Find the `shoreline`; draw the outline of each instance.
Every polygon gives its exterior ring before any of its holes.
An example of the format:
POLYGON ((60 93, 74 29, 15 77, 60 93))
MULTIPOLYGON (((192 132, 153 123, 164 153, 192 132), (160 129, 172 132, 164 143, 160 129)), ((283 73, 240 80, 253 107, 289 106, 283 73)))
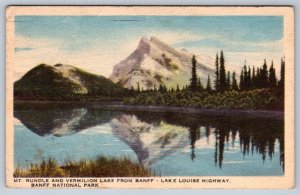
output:
POLYGON ((257 118, 264 118, 271 119, 284 120, 284 111, 270 110, 256 110, 252 109, 244 110, 217 109, 200 108, 188 107, 166 106, 134 105, 126 105, 119 102, 84 102, 72 101, 68 102, 64 101, 15 101, 14 104, 21 104, 25 103, 40 104, 44 105, 49 104, 57 104, 72 105, 76 104, 78 106, 82 106, 86 105, 94 107, 99 107, 99 108, 115 110, 129 111, 133 111, 160 112, 178 113, 189 114, 198 114, 210 116, 225 117, 234 117, 257 118))
POLYGON ((264 118, 282 120, 284 119, 284 112, 280 111, 262 110, 226 110, 212 109, 200 108, 186 107, 164 106, 146 106, 138 105, 140 106, 122 105, 101 105, 98 107, 115 110, 134 111, 160 112, 178 113, 189 114, 198 114, 210 116, 223 117, 235 117, 256 118, 264 118))

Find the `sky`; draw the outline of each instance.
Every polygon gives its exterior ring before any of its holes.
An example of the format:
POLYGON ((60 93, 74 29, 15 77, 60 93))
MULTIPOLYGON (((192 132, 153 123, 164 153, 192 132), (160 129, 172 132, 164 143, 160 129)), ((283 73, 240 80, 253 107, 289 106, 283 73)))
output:
POLYGON ((14 79, 17 80, 29 70, 35 66, 42 63, 53 65, 59 63, 73 65, 90 72, 108 77, 111 73, 114 65, 126 58, 129 54, 135 50, 141 38, 144 37, 149 38, 154 36, 178 49, 184 48, 193 53, 210 55, 213 59, 218 51, 223 50, 225 55, 225 60, 238 66, 243 66, 246 59, 248 65, 261 66, 265 58, 269 65, 273 58, 276 69, 279 73, 280 59, 284 55, 283 38, 283 17, 279 16, 15 16, 15 35, 14 40, 15 44, 14 57, 14 79))

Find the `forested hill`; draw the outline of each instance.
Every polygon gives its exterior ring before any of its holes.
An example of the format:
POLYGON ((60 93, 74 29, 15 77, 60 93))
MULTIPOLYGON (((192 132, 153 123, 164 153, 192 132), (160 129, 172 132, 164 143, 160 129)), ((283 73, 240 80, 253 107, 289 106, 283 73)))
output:
POLYGON ((90 96, 99 96, 112 97, 117 96, 121 94, 126 94, 128 90, 114 83, 105 77, 89 73, 82 70, 73 66, 68 65, 58 64, 52 66, 44 64, 40 64, 29 71, 19 80, 14 83, 14 95, 15 99, 26 99, 37 100, 41 99, 54 100, 58 100, 71 99, 75 97, 90 96))

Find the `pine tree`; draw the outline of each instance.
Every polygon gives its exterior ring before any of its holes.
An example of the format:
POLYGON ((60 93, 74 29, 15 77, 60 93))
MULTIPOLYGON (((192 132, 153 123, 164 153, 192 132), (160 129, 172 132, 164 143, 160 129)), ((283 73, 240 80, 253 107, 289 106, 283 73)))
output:
POLYGON ((134 93, 134 89, 132 85, 130 89, 130 94, 133 95, 134 93))
POLYGON ((256 77, 255 72, 255 68, 253 65, 252 72, 251 84, 251 88, 254 89, 255 89, 256 85, 256 77))
POLYGON ((268 73, 266 60, 264 60, 264 62, 263 66, 261 70, 261 82, 262 88, 264 88, 268 87, 269 83, 268 85, 268 73))
POLYGON ((257 89, 261 88, 261 77, 260 68, 257 67, 256 74, 256 87, 257 89))
POLYGON ((164 90, 163 85, 162 87, 162 83, 161 85, 160 83, 158 91, 161 92, 165 91, 164 90))
POLYGON ((192 69, 191 74, 192 76, 190 80, 190 89, 194 92, 198 91, 197 90, 197 78, 196 65, 197 61, 195 57, 195 54, 192 59, 192 69))
POLYGON ((203 90, 203 86, 199 77, 198 80, 197 85, 198 91, 202 91, 203 90))
POLYGON ((236 90, 237 92, 238 88, 237 81, 236 79, 236 75, 235 70, 232 75, 232 90, 236 90))
POLYGON ((240 90, 244 90, 244 73, 242 68, 240 75, 240 90))
POLYGON ((211 88, 210 75, 208 75, 207 82, 206 90, 209 92, 211 92, 211 88))
POLYGON ((178 83, 176 87, 176 92, 179 92, 180 91, 178 83))
POLYGON ((243 86, 244 90, 248 90, 248 73, 246 64, 246 60, 243 68, 243 86))
POLYGON ((285 84, 284 85, 285 81, 285 58, 281 58, 281 64, 280 77, 280 81, 278 83, 279 87, 283 89, 285 84))
POLYGON ((163 91, 164 93, 168 92, 168 90, 166 86, 164 84, 163 87, 163 91))
POLYGON ((186 86, 185 84, 185 90, 188 90, 189 89, 187 84, 186 86))
POLYGON ((276 74, 273 63, 273 61, 272 59, 271 65, 269 71, 269 86, 272 88, 276 87, 277 83, 276 74))
POLYGON ((248 87, 247 85, 248 89, 251 89, 252 85, 251 76, 251 71, 250 66, 248 66, 247 79, 247 83, 248 87))
POLYGON ((225 61, 223 53, 223 49, 220 54, 220 91, 222 91, 222 92, 226 90, 226 74, 225 65, 225 61))
POLYGON ((140 92, 140 85, 138 81, 137 84, 137 91, 140 92))
POLYGON ((220 89, 220 76, 219 67, 219 63, 218 52, 216 55, 215 67, 216 66, 215 76, 214 87, 216 91, 219 91, 220 89))
POLYGON ((226 85, 226 90, 230 90, 231 88, 230 74, 230 71, 227 72, 226 85))

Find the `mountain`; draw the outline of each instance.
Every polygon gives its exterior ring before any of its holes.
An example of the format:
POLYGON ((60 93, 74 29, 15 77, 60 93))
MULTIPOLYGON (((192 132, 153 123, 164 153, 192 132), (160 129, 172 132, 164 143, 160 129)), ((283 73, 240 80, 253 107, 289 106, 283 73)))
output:
POLYGON ((189 132, 187 127, 179 126, 164 122, 160 117, 155 117, 151 120, 152 113, 142 113, 134 114, 108 110, 93 106, 89 107, 77 105, 65 104, 30 104, 18 103, 14 105, 14 117, 20 121, 27 129, 40 136, 54 136, 58 137, 69 136, 80 132, 84 134, 86 130, 97 134, 107 131, 130 147, 136 154, 137 158, 141 164, 148 166, 170 155, 177 150, 186 146, 189 146, 190 142, 189 132), (146 117, 149 121, 140 120, 140 116, 146 117))
POLYGON ((111 120, 112 134, 117 137, 126 144, 135 152, 140 163, 147 166, 151 165, 160 160, 171 155, 179 149, 177 148, 184 148, 190 144, 189 132, 187 128, 179 126, 172 125, 161 121, 155 125, 140 120, 134 115, 130 115, 124 114, 111 120))
MULTIPOLYGON (((131 53, 128 57, 114 66, 113 71, 109 78, 114 82, 119 84, 127 88, 131 88, 132 87, 137 88, 138 82, 141 88, 148 89, 153 88, 154 86, 158 87, 161 83, 169 87, 176 87, 177 83, 181 87, 189 83, 191 71, 191 60, 193 55, 185 50, 178 51, 167 44, 152 36, 151 39, 142 38, 139 43, 137 49, 131 53)), ((197 71, 203 83, 206 83, 207 76, 209 73, 212 77, 214 74, 214 67, 210 67, 202 63, 201 58, 197 62, 197 71)))
POLYGON ((57 96, 62 96, 83 95, 87 94, 94 95, 104 95, 108 96, 114 94, 122 93, 125 89, 104 77, 92 74, 70 65, 57 64, 53 66, 48 65, 44 64, 40 64, 29 71, 19 80, 14 83, 14 93, 15 97, 19 97, 44 96, 48 97, 57 96))
POLYGON ((16 103, 18 104, 14 104, 14 117, 17 119, 25 126, 34 133, 41 136, 51 135, 58 136, 65 136, 70 135, 95 126, 104 124, 110 122, 112 117, 120 116, 118 112, 112 112, 108 110, 102 109, 98 109, 91 107, 87 107, 78 105, 66 104, 57 104, 53 103, 49 104, 20 104, 16 103))

